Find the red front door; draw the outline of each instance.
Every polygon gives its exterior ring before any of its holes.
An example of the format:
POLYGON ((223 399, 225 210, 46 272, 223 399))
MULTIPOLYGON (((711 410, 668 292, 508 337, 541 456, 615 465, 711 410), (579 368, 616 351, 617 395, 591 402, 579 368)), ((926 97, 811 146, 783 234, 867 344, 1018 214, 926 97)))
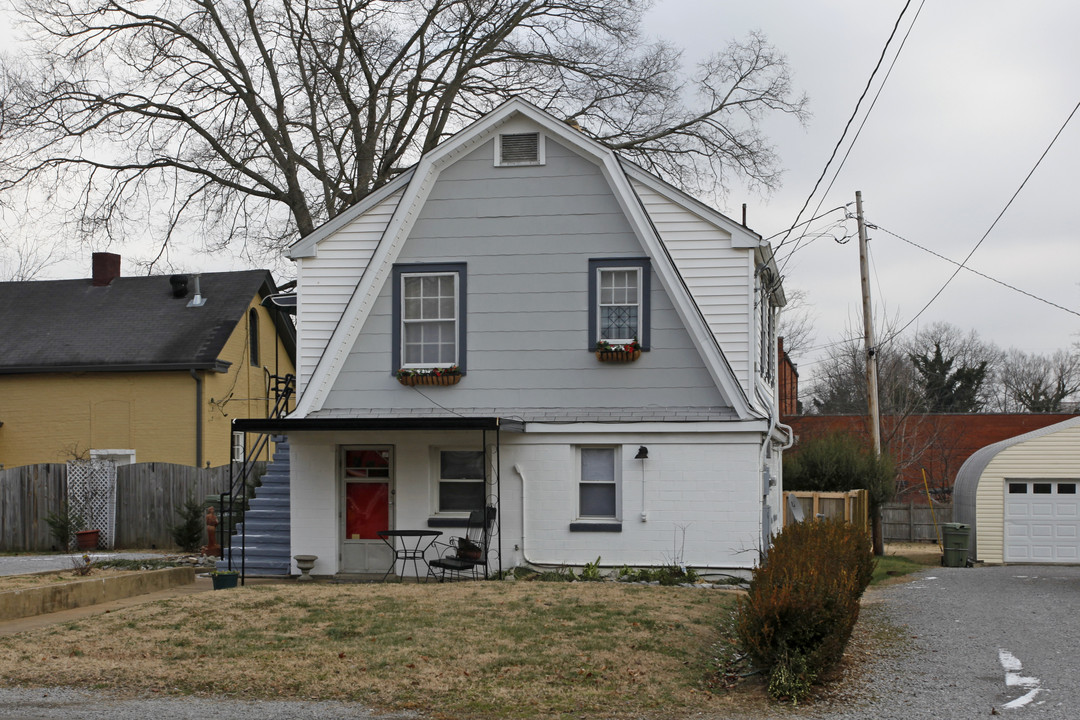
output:
POLYGON ((344 448, 343 453, 343 507, 342 573, 383 573, 391 565, 392 557, 388 547, 377 535, 378 531, 392 529, 391 513, 392 485, 392 452, 390 448, 344 448))

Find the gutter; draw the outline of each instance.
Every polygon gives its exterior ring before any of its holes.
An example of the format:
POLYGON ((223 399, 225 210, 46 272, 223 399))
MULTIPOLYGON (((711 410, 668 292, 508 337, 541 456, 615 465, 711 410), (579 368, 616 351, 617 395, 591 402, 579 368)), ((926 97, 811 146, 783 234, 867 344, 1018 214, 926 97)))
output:
POLYGON ((191 377, 195 380, 196 386, 195 403, 196 401, 196 417, 195 436, 196 450, 195 454, 196 460, 195 466, 201 468, 203 463, 203 396, 204 392, 203 385, 204 381, 196 369, 190 369, 191 377))
POLYGON ((233 363, 219 359, 214 361, 199 363, 150 363, 128 364, 82 364, 46 366, 36 365, 0 367, 0 374, 34 374, 72 372, 140 372, 190 370, 195 369, 223 373, 227 373, 233 363))

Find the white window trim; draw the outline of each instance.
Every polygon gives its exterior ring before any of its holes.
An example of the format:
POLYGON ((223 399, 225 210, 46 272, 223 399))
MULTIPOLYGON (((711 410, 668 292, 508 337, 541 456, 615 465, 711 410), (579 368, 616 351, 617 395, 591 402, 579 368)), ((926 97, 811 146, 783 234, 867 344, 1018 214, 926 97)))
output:
POLYGON ((533 161, 519 161, 515 162, 511 161, 504 162, 502 159, 502 139, 504 135, 518 135, 535 134, 530 132, 516 132, 514 133, 501 133, 496 137, 494 153, 494 166, 499 167, 541 166, 546 164, 546 149, 545 134, 541 132, 536 132, 537 138, 537 160, 533 161))
MULTIPOLYGON (((483 449, 467 445, 441 445, 430 447, 431 491, 430 492, 431 516, 447 518, 468 518, 470 513, 466 511, 442 511, 440 507, 440 486, 443 480, 441 476, 441 453, 445 451, 458 451, 481 452, 484 456, 483 462, 487 463, 487 456, 483 449)), ((487 489, 487 477, 481 480, 484 486, 484 504, 488 504, 487 489)), ((450 482, 462 482, 462 480, 450 480, 450 482)))
MULTIPOLYGON (((612 344, 628 344, 636 339, 640 340, 644 311, 644 303, 642 281, 642 268, 638 266, 605 265, 596 268, 596 306, 594 310, 596 317, 596 336, 595 341, 605 340, 612 344), (636 305, 637 309, 638 338, 633 337, 621 338, 602 338, 602 308, 605 307, 601 299, 603 289, 601 280, 604 272, 617 272, 619 271, 633 271, 636 277, 637 299, 636 305)), ((630 307, 629 303, 616 305, 620 307, 630 307)))
POLYGON ((621 446, 615 445, 580 445, 575 447, 574 457, 575 463, 575 499, 577 522, 590 523, 603 523, 622 522, 622 480, 621 446), (613 449, 613 471, 615 490, 615 514, 611 516, 586 516, 582 514, 581 501, 581 484, 588 482, 582 479, 582 449, 613 449))
POLYGON ((461 315, 460 306, 461 284, 459 273, 455 272, 439 271, 435 272, 401 272, 399 286, 396 291, 400 294, 401 309, 400 324, 400 356, 402 360, 401 367, 421 369, 425 368, 448 367, 459 364, 461 349, 460 344, 460 323, 461 315), (426 320, 420 320, 408 321, 405 316, 405 308, 406 302, 405 293, 406 279, 414 277, 452 277, 454 281, 454 313, 452 337, 454 338, 454 358, 453 362, 429 363, 409 363, 405 361, 406 355, 406 327, 409 322, 421 323, 426 322, 450 322, 445 320, 432 321, 426 320))
POLYGON ((232 462, 243 462, 245 458, 246 448, 246 433, 242 431, 234 431, 232 434, 232 462))
POLYGON ((135 464, 136 460, 136 451, 133 449, 90 449, 90 456, 91 460, 96 461, 111 460, 117 465, 126 465, 135 464))

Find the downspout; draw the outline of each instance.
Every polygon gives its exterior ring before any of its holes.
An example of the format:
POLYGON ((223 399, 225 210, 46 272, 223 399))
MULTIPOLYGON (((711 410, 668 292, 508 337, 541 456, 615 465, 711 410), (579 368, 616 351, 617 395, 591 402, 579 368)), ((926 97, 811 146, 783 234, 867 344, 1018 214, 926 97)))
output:
MULTIPOLYGON (((765 465, 768 447, 772 440, 772 434, 778 428, 782 428, 787 434, 786 443, 781 447, 781 451, 789 449, 794 444, 794 433, 792 428, 779 422, 779 362, 777 362, 776 370, 772 374, 772 401, 769 408, 768 421, 768 428, 764 436, 759 455, 759 466, 761 470, 763 483, 762 492, 763 507, 769 492, 771 485, 764 485, 765 465)), ((766 521, 762 516, 762 553, 766 549, 769 539, 765 537, 766 521)), ((778 323, 779 310, 772 322, 774 326, 778 323)), ((770 336, 770 350, 774 346, 770 336)), ((781 493, 781 506, 783 503, 783 497, 781 493)), ((782 518, 782 506, 779 511, 782 518)))
POLYGON ((526 495, 527 481, 520 463, 515 463, 513 467, 514 471, 518 474, 522 481, 521 500, 521 507, 522 511, 521 522, 521 528, 520 549, 523 561, 530 565, 540 567, 545 563, 537 563, 532 561, 528 556, 526 550, 526 528, 527 508, 526 495))
POLYGON ((195 429, 196 445, 196 467, 202 467, 203 461, 203 380, 196 369, 191 369, 190 373, 196 384, 196 425, 195 429))

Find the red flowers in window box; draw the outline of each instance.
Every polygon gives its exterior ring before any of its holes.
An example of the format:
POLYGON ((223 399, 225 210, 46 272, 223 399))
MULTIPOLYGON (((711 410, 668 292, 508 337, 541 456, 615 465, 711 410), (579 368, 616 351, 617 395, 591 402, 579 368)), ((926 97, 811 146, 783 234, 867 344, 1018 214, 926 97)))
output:
POLYGON ((637 360, 641 354, 641 347, 636 338, 629 343, 621 344, 612 344, 604 340, 598 341, 595 347, 596 358, 602 362, 631 362, 637 360))
POLYGON ((418 368, 403 368, 396 371, 396 376, 401 385, 412 386, 422 385, 447 386, 458 384, 462 375, 459 366, 453 365, 446 367, 418 368))

